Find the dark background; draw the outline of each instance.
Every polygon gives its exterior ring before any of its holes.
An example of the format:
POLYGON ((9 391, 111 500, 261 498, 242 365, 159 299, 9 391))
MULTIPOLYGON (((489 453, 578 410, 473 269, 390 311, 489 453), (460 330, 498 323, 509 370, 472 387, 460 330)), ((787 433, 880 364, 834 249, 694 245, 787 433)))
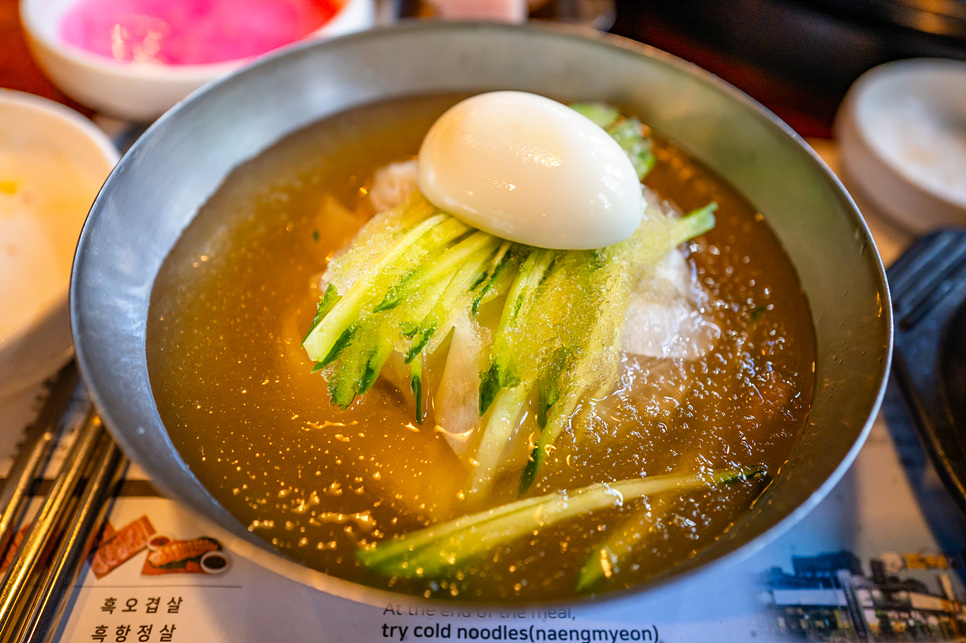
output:
POLYGON ((865 71, 881 63, 909 57, 942 57, 966 60, 966 0, 617 0, 616 21, 611 32, 650 44, 691 61, 726 80, 764 104, 804 136, 830 137, 835 111, 850 85, 865 71))
MULTIPOLYGON (((769 108, 805 137, 829 137, 836 109, 850 85, 863 72, 880 63, 908 57, 946 57, 966 60, 966 0, 616 0, 616 18, 611 32, 655 46, 690 61, 727 80, 769 108)), ((43 77, 28 55, 20 26, 17 0, 0 0, 0 86, 30 92, 65 103, 88 115, 89 111, 66 98, 43 77)))

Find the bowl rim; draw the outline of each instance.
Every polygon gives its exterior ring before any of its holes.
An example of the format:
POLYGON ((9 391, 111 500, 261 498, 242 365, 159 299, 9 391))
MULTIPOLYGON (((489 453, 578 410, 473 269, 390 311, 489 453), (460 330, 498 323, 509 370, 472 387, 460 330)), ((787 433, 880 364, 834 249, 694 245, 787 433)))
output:
MULTIPOLYGON (((884 267, 866 222, 841 182, 816 152, 787 124, 746 94, 700 67, 651 46, 611 34, 590 33, 582 28, 557 25, 506 25, 494 23, 456 22, 445 25, 447 30, 534 31, 562 38, 576 37, 599 46, 621 50, 628 54, 648 57, 691 75, 754 112, 768 130, 776 130, 794 144, 794 155, 809 165, 809 170, 830 187, 849 224, 853 226, 857 244, 869 252, 868 267, 877 287, 881 333, 885 341, 876 373, 866 374, 875 384, 873 393, 862 407, 865 418, 847 452, 819 486, 811 490, 808 497, 754 538, 698 565, 660 575, 627 589, 611 591, 602 594, 541 601, 527 601, 527 605, 600 603, 633 600, 638 595, 709 569, 733 564, 761 550, 813 509, 842 478, 868 436, 885 394, 892 355, 893 322, 884 267)), ((198 517, 213 530, 224 535, 231 551, 237 551, 254 562, 276 570, 283 568, 286 576, 309 586, 360 602, 376 605, 383 604, 387 597, 402 597, 397 593, 329 576, 291 560, 283 554, 241 539, 206 517, 198 517)), ((163 115, 147 130, 164 127, 203 96, 235 81, 238 76, 275 63, 276 58, 293 55, 308 47, 346 47, 362 40, 379 38, 386 30, 411 35, 441 27, 428 21, 410 21, 387 27, 382 27, 323 43, 301 43, 295 48, 266 57, 251 67, 213 82, 178 107, 163 115)), ((86 350, 81 343, 77 352, 82 377, 90 383, 93 377, 86 360, 86 350)), ((90 390, 96 406, 103 408, 101 393, 93 386, 90 390)), ((406 601, 440 601, 405 594, 406 601)), ((72 321, 80 317, 72 299, 72 321)), ((466 605, 487 605, 486 601, 465 601, 466 605)), ((104 422, 111 428, 114 419, 107 415, 104 422)), ((144 140, 143 136, 132 148, 133 153, 144 140)))
POLYGON ((334 0, 340 4, 337 12, 319 27, 300 39, 284 45, 276 49, 249 57, 209 63, 173 65, 133 61, 120 61, 99 55, 67 42, 58 36, 56 30, 65 11, 81 0, 64 0, 58 3, 47 0, 20 0, 20 18, 23 29, 32 37, 55 54, 100 73, 145 81, 174 81, 200 84, 212 78, 220 76, 300 43, 342 33, 343 23, 352 19, 351 12, 355 8, 372 0, 334 0), (56 11, 42 12, 40 7, 45 4, 56 5, 56 11))
MULTIPOLYGON (((52 119, 67 125, 90 144, 90 149, 96 151, 103 159, 108 171, 104 176, 105 181, 120 159, 120 154, 117 148, 107 135, 93 122, 78 112, 58 102, 34 94, 0 87, 0 112, 7 106, 11 106, 29 111, 46 119, 52 119)), ((29 335, 48 318, 55 316, 68 300, 71 284, 71 277, 69 273, 67 278, 52 296, 48 298, 35 314, 13 327, 6 333, 0 334, 0 355, 9 347, 16 345, 29 335)), ((54 147, 58 145, 60 139, 46 138, 54 147)), ((82 227, 78 232, 78 238, 82 231, 82 227)))

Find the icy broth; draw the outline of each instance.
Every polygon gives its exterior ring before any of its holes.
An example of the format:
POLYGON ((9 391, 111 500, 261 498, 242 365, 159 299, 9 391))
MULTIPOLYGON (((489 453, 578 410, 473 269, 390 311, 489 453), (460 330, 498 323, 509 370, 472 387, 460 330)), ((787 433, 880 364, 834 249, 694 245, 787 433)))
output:
MULTIPOLYGON (((300 346, 319 302, 318 279, 328 256, 346 244, 372 210, 365 196, 375 170, 390 162, 413 157, 427 128, 458 96, 429 96, 394 100, 357 109, 321 121, 286 138, 233 171, 184 232, 163 265, 154 285, 147 331, 147 356, 154 397, 174 445, 199 480, 239 521, 286 556, 319 571, 359 583, 417 595, 478 601, 545 600, 574 596, 577 571, 598 544, 630 516, 647 534, 636 551, 596 591, 621 590, 658 575, 710 544, 746 513, 764 486, 759 482, 725 485, 679 497, 646 500, 572 520, 498 550, 440 581, 385 578, 371 574, 356 561, 355 548, 466 513, 459 495, 468 473, 429 419, 420 426, 397 390, 383 381, 344 412, 330 405, 326 384, 300 346)), ((668 141, 654 137, 658 164, 645 183, 683 211, 717 201, 717 227, 690 245, 689 259, 709 295, 709 313, 722 331, 712 351, 695 362, 626 358, 619 390, 591 416, 582 416, 560 439, 530 494, 675 471, 758 465, 777 476, 802 430, 813 391, 815 343, 811 314, 794 269, 762 215, 728 185, 668 141)), ((514 499, 510 483, 492 498, 497 504, 514 499)))

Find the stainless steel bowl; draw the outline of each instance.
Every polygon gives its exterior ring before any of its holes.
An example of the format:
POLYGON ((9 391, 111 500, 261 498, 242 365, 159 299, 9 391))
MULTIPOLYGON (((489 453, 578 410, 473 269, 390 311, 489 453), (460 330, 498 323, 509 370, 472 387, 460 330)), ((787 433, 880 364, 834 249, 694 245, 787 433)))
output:
POLYGON ((652 587, 714 562, 731 561, 753 553, 811 510, 841 477, 864 442, 882 398, 891 355, 892 318, 883 267, 865 223, 842 185, 793 131, 746 96, 707 73, 662 52, 617 38, 549 27, 428 23, 415 23, 305 46, 266 60, 204 88, 158 120, 123 157, 96 200, 78 245, 71 292, 72 320, 77 359, 101 415, 125 451, 148 472, 160 488, 208 521, 234 550, 281 573, 333 593, 366 602, 384 603, 385 593, 328 577, 283 558, 226 512, 190 472, 172 444, 156 410, 146 366, 145 331, 150 292, 159 266, 195 213, 232 169, 296 129, 355 106, 407 94, 519 89, 575 100, 605 99, 635 113, 727 179, 764 214, 796 266, 813 311, 818 351, 814 401, 805 432, 782 473, 749 515, 714 544, 641 589, 652 587))

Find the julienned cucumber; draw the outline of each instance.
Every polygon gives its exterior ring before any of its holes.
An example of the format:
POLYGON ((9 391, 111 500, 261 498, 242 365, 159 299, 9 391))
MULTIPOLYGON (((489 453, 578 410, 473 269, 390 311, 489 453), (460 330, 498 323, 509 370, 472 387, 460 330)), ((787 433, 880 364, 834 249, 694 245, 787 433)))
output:
POLYGON ((700 473, 690 472, 595 484, 572 491, 551 493, 540 497, 528 498, 436 525, 357 550, 357 558, 370 571, 384 576, 410 578, 436 578, 458 570, 460 565, 491 552, 496 548, 532 533, 537 528, 545 528, 588 512, 619 507, 642 497, 670 493, 681 495, 699 488, 762 478, 765 470, 759 466, 739 469, 726 469, 700 473))
MULTIPOLYGON (((477 316, 480 306, 505 294, 504 308, 486 353, 479 391, 480 440, 467 490, 470 499, 484 496, 491 488, 503 451, 531 398, 535 398, 540 436, 519 484, 523 494, 538 474, 547 453, 583 397, 607 388, 616 376, 621 332, 631 290, 641 274, 677 245, 714 227, 714 203, 677 220, 648 207, 636 232, 625 241, 597 250, 549 250, 508 242, 468 226, 432 205, 418 192, 394 210, 379 215, 362 229, 346 252, 333 259, 328 272, 331 277, 302 346, 328 382, 331 401, 343 409, 371 388, 392 352, 400 353, 410 366, 410 380, 416 402, 416 421, 422 422, 422 359, 436 350, 460 318, 477 316)), ((639 121, 623 118, 608 106, 580 105, 574 107, 608 130, 628 154, 642 177, 653 166, 654 158, 639 121)))

